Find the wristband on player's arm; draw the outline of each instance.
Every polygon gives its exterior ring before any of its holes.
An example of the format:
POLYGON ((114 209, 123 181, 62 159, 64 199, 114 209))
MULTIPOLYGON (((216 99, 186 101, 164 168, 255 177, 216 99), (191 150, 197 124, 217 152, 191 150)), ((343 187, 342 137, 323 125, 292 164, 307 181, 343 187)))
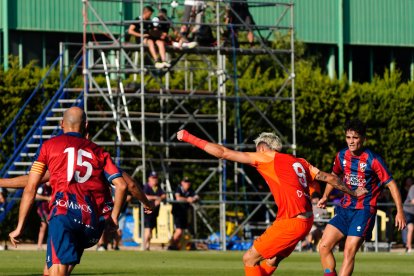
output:
POLYGON ((188 131, 184 130, 183 132, 183 136, 182 141, 189 143, 203 150, 205 150, 204 149, 208 143, 208 141, 201 139, 189 133, 188 131))

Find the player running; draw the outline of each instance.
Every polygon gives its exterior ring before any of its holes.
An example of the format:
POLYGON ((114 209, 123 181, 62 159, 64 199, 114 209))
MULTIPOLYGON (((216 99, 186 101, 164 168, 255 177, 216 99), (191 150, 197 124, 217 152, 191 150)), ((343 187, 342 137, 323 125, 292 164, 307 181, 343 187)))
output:
MULTIPOLYGON (((341 276, 351 275, 354 268, 355 256, 364 240, 370 240, 373 227, 374 227, 377 207, 377 200, 384 187, 389 188, 392 196, 397 208, 397 213, 395 219, 395 226, 401 231, 406 225, 401 198, 397 185, 381 157, 363 146, 366 139, 366 127, 359 119, 348 121, 345 127, 346 142, 348 147, 338 152, 335 159, 333 167, 333 174, 342 176, 346 184, 350 189, 355 190, 360 187, 364 187, 368 190, 367 194, 356 198, 352 198, 345 194, 341 201, 341 205, 336 207, 335 214, 325 229, 319 247, 322 266, 324 270, 324 275, 329 276, 333 276, 337 275, 335 269, 336 264, 332 249, 342 238, 346 237, 344 252, 344 258, 340 272, 341 276)), ((327 185, 323 196, 316 206, 325 208, 328 197, 334 187, 327 185)))
MULTIPOLYGON (((120 169, 122 172, 122 176, 127 184, 128 186, 128 191, 131 195, 137 199, 143 204, 144 212, 147 213, 151 213, 155 205, 150 201, 148 199, 142 189, 139 185, 129 174, 124 171, 120 169)), ((19 176, 11 178, 0 178, 0 188, 9 188, 16 189, 25 188, 28 182, 29 176, 24 174, 23 176, 19 176)), ((49 181, 50 177, 49 171, 46 171, 40 182, 41 184, 45 183, 49 181)), ((47 265, 45 265, 43 273, 44 276, 48 276, 49 274, 48 270, 47 265)), ((69 271, 73 270, 74 266, 70 266, 69 271)))
POLYGON ((291 155, 280 153, 282 146, 280 138, 272 133, 262 133, 254 141, 256 145, 256 152, 242 152, 231 150, 223 146, 205 141, 184 130, 177 132, 177 139, 196 146, 215 157, 252 165, 256 168, 266 181, 278 207, 277 220, 258 238, 254 242, 253 246, 244 254, 243 259, 246 275, 271 275, 282 260, 290 255, 295 248, 297 243, 306 237, 313 225, 313 217, 308 185, 314 179, 328 182, 336 188, 353 196, 358 196, 367 192, 363 189, 352 191, 346 187, 338 177, 321 171, 308 163, 305 159, 297 158, 291 155))
POLYGON ((66 275, 70 273, 69 267, 78 264, 84 249, 93 246, 99 239, 105 226, 108 225, 115 229, 118 225, 117 221, 125 196, 127 185, 118 169, 113 163, 109 154, 95 144, 83 137, 87 125, 85 112, 77 107, 73 107, 65 111, 61 124, 64 134, 50 139, 42 145, 39 156, 32 166, 27 184, 24 190, 20 206, 18 223, 16 229, 8 235, 12 244, 16 246, 35 197, 36 189, 48 167, 50 174, 50 183, 52 188, 51 213, 49 220, 49 228, 46 260, 50 275, 66 275), (103 178, 104 171, 109 175, 109 180, 116 186, 115 199, 113 203, 110 192, 103 178))

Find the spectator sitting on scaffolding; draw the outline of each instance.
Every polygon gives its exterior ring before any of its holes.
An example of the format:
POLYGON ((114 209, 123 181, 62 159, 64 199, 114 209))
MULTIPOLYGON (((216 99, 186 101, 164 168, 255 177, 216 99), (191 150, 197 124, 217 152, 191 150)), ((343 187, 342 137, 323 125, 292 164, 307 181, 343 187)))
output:
POLYGON ((250 12, 248 4, 246 0, 242 0, 238 1, 231 1, 231 4, 227 8, 225 23, 229 24, 228 28, 227 39, 231 40, 228 43, 234 44, 233 47, 238 47, 238 31, 241 29, 247 30, 247 39, 251 46, 253 46, 254 40, 253 27, 255 24, 253 17, 250 12))
POLYGON ((189 0, 185 0, 184 3, 185 8, 184 9, 184 13, 181 21, 182 25, 180 29, 180 37, 179 42, 173 44, 174 47, 179 48, 195 48, 198 44, 194 41, 190 42, 194 37, 197 32, 198 32, 203 21, 205 6, 204 1, 189 0))
POLYGON ((143 20, 143 33, 140 32, 141 28, 141 21, 130 25, 128 30, 128 34, 138 38, 143 38, 144 45, 148 46, 151 55, 153 59, 155 64, 155 68, 159 69, 168 68, 171 66, 166 60, 166 56, 165 43, 164 39, 166 35, 163 36, 163 32, 159 28, 159 20, 156 16, 150 23, 154 9, 150 6, 146 6, 143 8, 143 12, 142 16, 136 18, 135 20, 143 20), (157 45, 159 56, 157 52, 156 47, 157 45), (160 55, 161 61, 159 58, 160 55))
POLYGON ((161 38, 165 41, 167 45, 171 45, 172 41, 172 39, 170 35, 169 36, 170 28, 173 32, 173 36, 177 37, 179 36, 179 32, 174 29, 172 20, 169 17, 166 9, 164 8, 160 8, 157 17, 159 20, 159 28, 162 32, 163 33, 161 38))

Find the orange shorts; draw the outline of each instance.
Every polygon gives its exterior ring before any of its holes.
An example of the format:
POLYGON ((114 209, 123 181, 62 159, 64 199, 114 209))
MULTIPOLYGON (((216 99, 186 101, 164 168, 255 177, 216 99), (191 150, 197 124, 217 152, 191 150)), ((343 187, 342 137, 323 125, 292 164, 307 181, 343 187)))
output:
POLYGON ((313 217, 305 219, 303 218, 297 218, 277 220, 259 237, 255 240, 253 245, 263 258, 267 259, 276 256, 288 257, 294 250, 298 242, 304 239, 309 232, 313 224, 313 217))

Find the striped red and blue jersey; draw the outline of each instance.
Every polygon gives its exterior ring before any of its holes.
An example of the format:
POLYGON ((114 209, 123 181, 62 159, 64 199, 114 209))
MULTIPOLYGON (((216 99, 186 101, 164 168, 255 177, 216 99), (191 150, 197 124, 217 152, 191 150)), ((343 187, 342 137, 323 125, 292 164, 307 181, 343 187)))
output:
POLYGON ((355 190, 359 187, 363 187, 367 189, 368 193, 357 198, 345 194, 341 201, 342 208, 363 209, 376 210, 378 197, 386 184, 393 180, 391 173, 388 170, 383 159, 377 154, 368 149, 364 149, 362 153, 358 156, 353 156, 349 150, 346 148, 337 153, 333 167, 333 172, 339 176, 342 175, 344 183, 351 189, 355 190))
POLYGON ((99 220, 109 218, 113 207, 113 203, 109 186, 107 181, 110 182, 114 179, 122 176, 118 169, 114 164, 109 154, 96 144, 82 137, 80 133, 76 133, 70 132, 50 139, 43 144, 36 162, 40 162, 46 165, 50 173, 50 184, 52 188, 52 199, 50 202, 50 217, 60 215, 70 215, 77 223, 81 223, 92 228, 97 224, 99 220), (104 178, 106 173, 107 179, 104 178))

